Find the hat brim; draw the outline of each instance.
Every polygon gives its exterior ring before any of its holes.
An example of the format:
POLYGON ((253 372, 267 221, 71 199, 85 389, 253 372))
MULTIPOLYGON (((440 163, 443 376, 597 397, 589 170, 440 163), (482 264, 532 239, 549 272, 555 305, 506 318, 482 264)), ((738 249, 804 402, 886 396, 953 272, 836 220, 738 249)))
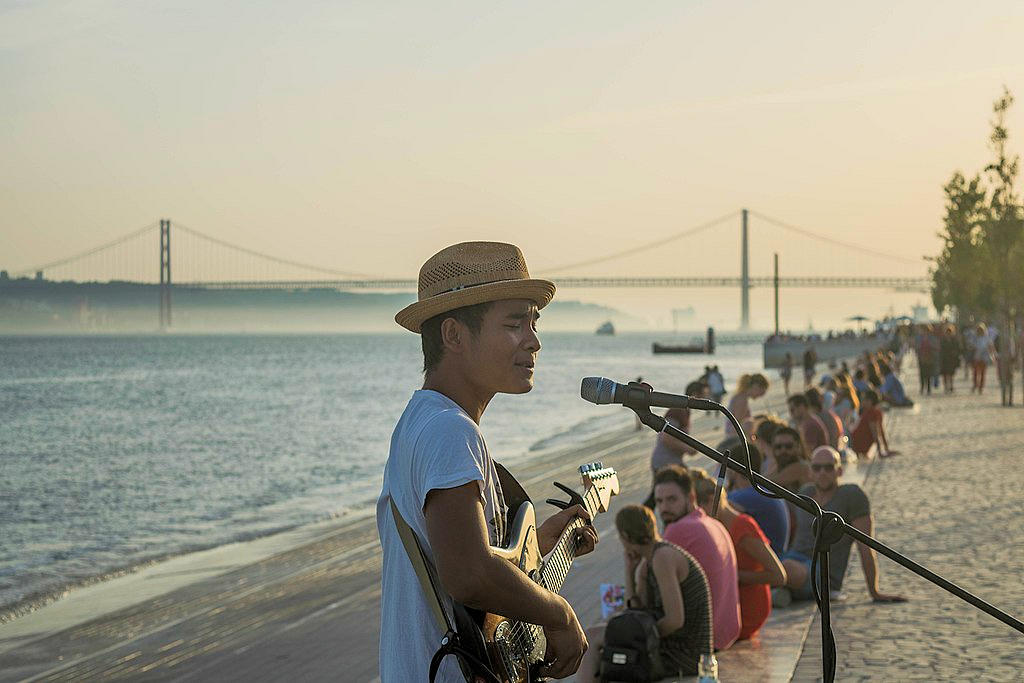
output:
POLYGON ((404 328, 416 333, 420 333, 422 323, 435 316, 462 307, 493 301, 512 299, 526 299, 534 301, 539 309, 544 308, 554 296, 555 286, 553 282, 540 279, 520 279, 518 280, 506 280, 478 285, 434 296, 411 304, 396 314, 395 321, 404 328))

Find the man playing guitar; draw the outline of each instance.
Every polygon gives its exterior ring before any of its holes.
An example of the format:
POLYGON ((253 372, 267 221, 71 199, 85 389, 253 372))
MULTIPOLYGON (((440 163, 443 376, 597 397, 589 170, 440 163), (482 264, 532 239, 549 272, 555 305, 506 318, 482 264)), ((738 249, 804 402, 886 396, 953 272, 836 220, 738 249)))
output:
MULTIPOLYGON (((503 542, 507 524, 505 503, 496 468, 478 426, 489 401, 498 393, 522 394, 532 390, 535 361, 541 346, 537 333, 538 311, 552 299, 555 287, 552 282, 530 278, 521 250, 511 244, 470 242, 453 245, 432 256, 419 271, 418 300, 395 315, 399 324, 422 337, 425 379, 422 389, 414 393, 394 431, 376 513, 383 554, 381 612, 380 669, 382 683, 427 682, 429 664, 444 635, 432 616, 423 590, 397 532, 391 510, 392 501, 413 531, 436 570, 446 597, 473 608, 542 626, 547 643, 542 674, 561 679, 575 672, 587 647, 586 637, 570 605, 557 594, 544 588, 490 548, 503 542)), ((540 553, 545 556, 555 545, 563 529, 577 516, 590 520, 587 509, 575 504, 550 518, 536 529, 540 553)), ((436 680, 450 682, 466 680, 453 656, 444 659, 436 680)), ((577 555, 592 551, 598 536, 590 524, 578 530, 577 555)))

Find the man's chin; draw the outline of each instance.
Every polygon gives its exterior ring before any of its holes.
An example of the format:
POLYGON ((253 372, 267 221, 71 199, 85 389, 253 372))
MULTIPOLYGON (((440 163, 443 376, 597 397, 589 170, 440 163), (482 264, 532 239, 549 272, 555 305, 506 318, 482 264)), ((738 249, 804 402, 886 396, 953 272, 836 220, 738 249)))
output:
POLYGON ((534 388, 534 384, 532 378, 528 382, 512 385, 501 392, 501 393, 512 394, 522 394, 529 393, 534 388))

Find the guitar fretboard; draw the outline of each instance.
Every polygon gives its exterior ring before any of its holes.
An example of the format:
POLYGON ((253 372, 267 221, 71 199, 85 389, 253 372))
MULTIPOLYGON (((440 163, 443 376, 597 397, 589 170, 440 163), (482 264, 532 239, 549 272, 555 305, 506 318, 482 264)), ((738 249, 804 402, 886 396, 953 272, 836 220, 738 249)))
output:
MULTIPOLYGON (((575 558, 578 547, 576 532, 587 524, 581 518, 575 517, 567 524, 555 546, 545 562, 541 570, 541 584, 550 591, 559 593, 567 576, 572 563, 575 558)), ((595 489, 589 488, 584 497, 585 506, 593 519, 598 512, 599 499, 595 489)))

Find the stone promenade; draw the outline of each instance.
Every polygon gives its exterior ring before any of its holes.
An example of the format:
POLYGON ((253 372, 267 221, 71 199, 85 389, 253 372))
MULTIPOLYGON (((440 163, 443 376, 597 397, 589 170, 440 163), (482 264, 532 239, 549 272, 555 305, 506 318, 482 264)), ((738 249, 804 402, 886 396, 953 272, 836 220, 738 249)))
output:
MULTIPOLYGON (((872 500, 876 538, 1020 620, 1024 614, 1024 408, 1000 408, 997 386, 981 397, 967 393, 926 395, 912 411, 891 411, 890 442, 903 453, 895 458, 873 462, 864 485, 872 500)), ((907 596, 909 603, 876 605, 868 599, 858 558, 853 552, 843 588, 850 599, 832 607, 838 654, 837 681, 888 680, 1020 680, 1024 675, 1024 635, 888 560, 880 557, 880 590, 907 596)), ((811 681, 821 679, 819 620, 815 617, 792 680, 811 681)))

